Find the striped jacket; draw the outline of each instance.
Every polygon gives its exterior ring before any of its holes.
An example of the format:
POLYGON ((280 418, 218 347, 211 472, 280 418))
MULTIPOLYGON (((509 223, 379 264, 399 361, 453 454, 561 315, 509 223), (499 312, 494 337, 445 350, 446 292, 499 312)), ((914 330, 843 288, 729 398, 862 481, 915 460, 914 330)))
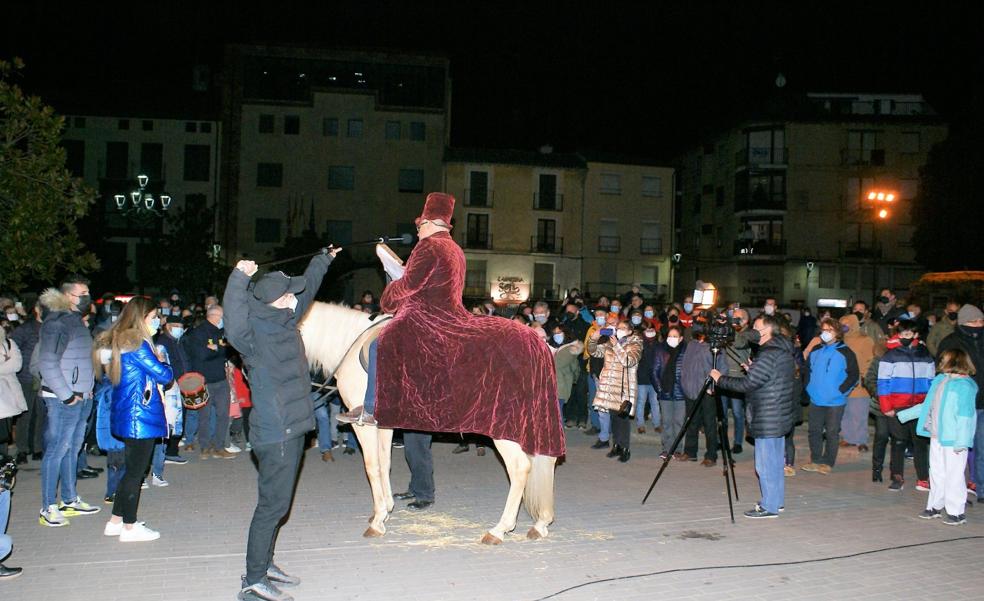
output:
POLYGON ((925 346, 918 342, 909 347, 900 346, 890 350, 881 358, 878 369, 877 389, 880 408, 882 412, 902 410, 916 405, 922 402, 928 391, 935 375, 935 363, 925 346))

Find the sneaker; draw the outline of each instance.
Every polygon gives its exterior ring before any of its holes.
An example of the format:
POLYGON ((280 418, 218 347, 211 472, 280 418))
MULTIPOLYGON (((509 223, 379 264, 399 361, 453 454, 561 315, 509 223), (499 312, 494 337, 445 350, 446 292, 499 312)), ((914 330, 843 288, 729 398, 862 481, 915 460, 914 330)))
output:
POLYGON ((812 463, 807 463, 801 467, 801 471, 812 472, 819 472, 819 465, 812 463))
POLYGON ((42 510, 39 515, 39 524, 43 526, 52 527, 60 527, 69 525, 69 520, 66 519, 59 510, 57 505, 52 504, 46 510, 42 510))
POLYGON ((928 480, 917 480, 916 487, 915 485, 915 490, 923 492, 928 492, 930 489, 930 484, 928 480))
POLYGON ((152 477, 152 485, 156 487, 165 487, 169 486, 169 482, 160 476, 154 474, 152 477))
POLYGON ((244 576, 242 579, 242 588, 236 598, 240 601, 293 601, 293 597, 284 593, 272 583, 269 579, 265 578, 259 582, 255 584, 247 586, 244 576))
POLYGON ((183 465, 189 462, 187 459, 178 455, 173 456, 165 456, 165 464, 183 465))
POLYGON ((184 440, 183 439, 178 442, 178 448, 182 448, 186 446, 186 444, 184 440))
POLYGON ((824 464, 818 464, 816 472, 825 475, 829 475, 832 469, 831 466, 824 464))
MULTIPOLYGON (((346 447, 343 451, 344 456, 345 455, 354 455, 356 452, 355 448, 346 446, 346 447)), ((393 448, 403 448, 403 444, 401 442, 399 446, 398 447, 395 443, 393 448)))
POLYGON ((215 458, 228 459, 234 459, 237 455, 225 449, 218 450, 213 450, 210 455, 215 458))
POLYGON ((904 480, 900 478, 893 476, 892 483, 888 486, 889 490, 895 492, 899 492, 903 490, 904 486, 904 480))
POLYGON ((0 580, 10 580, 15 578, 19 576, 23 573, 23 569, 19 567, 7 567, 0 563, 0 580))
POLYGON ((732 450, 732 454, 735 455, 740 454, 744 451, 741 444, 734 444, 732 450))
POLYGON ((276 586, 295 586, 299 585, 301 581, 300 578, 286 574, 282 569, 275 564, 271 563, 266 574, 267 579, 276 586))
POLYGON ((599 439, 593 444, 592 444, 590 448, 595 449, 607 449, 611 445, 606 441, 602 441, 599 439))
POLYGON ((188 443, 184 446, 184 450, 187 452, 193 452, 197 449, 195 443, 188 443))
POLYGON ((467 453, 469 450, 469 444, 459 444, 452 451, 453 454, 458 454, 467 453))
POLYGON ((207 448, 202 448, 202 449, 199 456, 200 460, 203 461, 207 460, 212 456, 212 452, 211 449, 207 448))
MULTIPOLYGON (((404 444, 403 440, 397 440, 395 438, 392 444, 392 448, 397 449, 403 449, 405 445, 404 444)), ((351 447, 346 447, 345 451, 343 452, 346 454, 350 454, 348 452, 350 448, 351 447)))
POLYGON ((936 509, 926 509, 916 516, 923 519, 933 519, 942 517, 942 510, 936 509))
POLYGON ((640 434, 645 434, 646 432, 646 428, 644 427, 638 427, 637 429, 637 433, 640 434))
POLYGON ((666 460, 668 457, 668 453, 664 451, 660 453, 659 458, 661 460, 666 460))
POLYGON ((794 477, 796 474, 795 468, 793 466, 787 465, 785 466, 784 467, 784 476, 787 477, 794 477))
POLYGON ((160 538, 160 533, 147 527, 144 522, 137 522, 129 529, 124 527, 121 529, 119 537, 121 542, 146 542, 156 540, 160 538))
POLYGON ((965 513, 957 516, 952 516, 947 514, 942 517, 942 523, 946 525, 960 525, 966 523, 965 513))
POLYGON ((225 447, 225 451, 235 454, 239 453, 243 450, 240 447, 233 443, 231 443, 231 444, 225 447))
POLYGON ((744 516, 751 519, 762 519, 777 518, 778 514, 769 512, 757 505, 752 509, 744 512, 744 516))
POLYGON ((149 486, 146 480, 143 480, 141 484, 141 490, 145 490, 149 489, 149 486))
POLYGON ((252 446, 250 442, 247 442, 245 445, 245 450, 248 452, 252 451, 252 446))
POLYGON ((62 503, 57 509, 65 516, 70 517, 95 514, 100 512, 101 508, 92 506, 84 502, 77 496, 76 499, 69 503, 62 503))
POLYGON ((104 498, 104 503, 108 505, 113 505, 115 502, 115 494, 111 495, 109 495, 104 498))

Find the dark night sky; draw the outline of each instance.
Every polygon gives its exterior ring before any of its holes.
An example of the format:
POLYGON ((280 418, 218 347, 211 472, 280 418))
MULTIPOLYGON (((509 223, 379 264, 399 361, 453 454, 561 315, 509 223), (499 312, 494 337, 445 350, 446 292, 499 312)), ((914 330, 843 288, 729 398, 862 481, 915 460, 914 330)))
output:
POLYGON ((217 63, 224 42, 284 43, 324 47, 387 48, 442 54, 450 57, 453 83, 452 145, 531 148, 549 142, 559 150, 592 149, 665 157, 693 143, 701 132, 724 125, 747 108, 761 105, 780 70, 786 75, 791 91, 920 92, 956 126, 980 109, 984 77, 984 11, 968 3, 856 2, 570 2, 564 3, 458 2, 452 9, 436 2, 324 2, 321 8, 293 8, 290 2, 264 2, 254 9, 218 2, 131 2, 122 9, 93 11, 94 2, 56 10, 51 3, 15 0, 3 9, 0 57, 22 56, 29 67, 24 87, 49 98, 138 94, 171 98, 164 90, 188 88, 193 63, 217 63))

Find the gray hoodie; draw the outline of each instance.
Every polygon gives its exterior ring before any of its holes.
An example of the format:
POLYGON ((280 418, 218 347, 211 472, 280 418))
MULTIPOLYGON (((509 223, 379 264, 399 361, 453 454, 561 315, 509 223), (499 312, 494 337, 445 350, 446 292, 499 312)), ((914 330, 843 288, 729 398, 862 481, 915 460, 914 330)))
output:
POLYGON ((63 401, 69 399, 76 393, 87 395, 92 393, 94 382, 92 355, 92 336, 82 320, 82 315, 72 309, 69 299, 57 289, 49 288, 40 296, 40 303, 50 311, 41 325, 39 344, 39 360, 42 379, 42 395, 56 398, 63 401))

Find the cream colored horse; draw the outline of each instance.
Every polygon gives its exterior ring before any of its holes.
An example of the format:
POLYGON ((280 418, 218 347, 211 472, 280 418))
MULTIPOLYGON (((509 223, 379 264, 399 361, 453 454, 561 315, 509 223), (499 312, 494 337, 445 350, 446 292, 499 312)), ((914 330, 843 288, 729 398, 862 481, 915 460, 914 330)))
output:
MULTIPOLYGON (((343 403, 349 408, 362 405, 367 385, 367 374, 359 359, 360 350, 369 335, 366 331, 374 324, 365 313, 337 305, 315 302, 300 327, 309 361, 314 368, 322 368, 325 374, 333 374, 343 403)), ((504 510, 498 523, 485 533, 481 542, 487 544, 498 544, 516 527, 519 505, 522 500, 534 523, 526 535, 532 540, 548 536, 548 526, 554 519, 554 479, 555 457, 526 454, 514 440, 494 440, 495 445, 504 462, 511 483, 504 510)), ((386 532, 385 522, 395 507, 390 480, 392 430, 383 428, 355 426, 354 430, 362 447, 365 466, 373 497, 373 511, 364 537, 380 537, 386 532)))

